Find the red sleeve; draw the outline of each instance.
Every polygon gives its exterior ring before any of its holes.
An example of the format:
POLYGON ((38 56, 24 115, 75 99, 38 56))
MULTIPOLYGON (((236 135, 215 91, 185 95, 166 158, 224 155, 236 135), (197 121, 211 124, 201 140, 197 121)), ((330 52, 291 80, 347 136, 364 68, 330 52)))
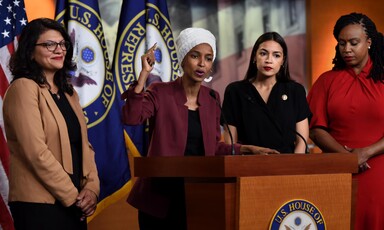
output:
POLYGON ((323 73, 317 80, 308 94, 307 99, 310 109, 313 115, 310 122, 310 128, 318 127, 320 126, 321 127, 328 128, 327 102, 328 96, 328 89, 327 84, 326 77, 323 73))

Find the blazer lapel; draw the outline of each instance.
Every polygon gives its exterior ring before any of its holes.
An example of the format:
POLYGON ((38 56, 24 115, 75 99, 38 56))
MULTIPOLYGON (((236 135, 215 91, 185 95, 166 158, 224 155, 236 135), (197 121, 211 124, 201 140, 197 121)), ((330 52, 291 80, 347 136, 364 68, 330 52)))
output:
POLYGON ((65 171, 71 174, 73 173, 72 161, 71 152, 68 133, 66 124, 65 120, 47 88, 43 88, 42 93, 46 101, 49 108, 50 108, 55 119, 56 120, 59 131, 60 140, 62 153, 62 159, 63 167, 65 171))
POLYGON ((184 89, 182 85, 182 81, 181 76, 174 81, 169 84, 173 84, 172 90, 173 90, 172 94, 173 93, 177 105, 178 113, 182 118, 183 123, 177 124, 180 125, 180 132, 183 133, 187 133, 188 131, 188 109, 186 105, 185 104, 187 101, 186 95, 184 89))
POLYGON ((205 141, 211 139, 208 137, 215 137, 216 133, 211 131, 212 130, 208 128, 213 126, 208 124, 209 120, 209 119, 214 118, 216 117, 214 111, 215 113, 216 103, 214 106, 208 107, 208 103, 205 99, 213 100, 213 98, 208 95, 205 90, 203 86, 201 86, 200 89, 198 97, 199 109, 199 115, 201 126, 201 127, 203 138, 205 155, 214 155, 215 153, 211 151, 208 145, 209 141, 205 141))

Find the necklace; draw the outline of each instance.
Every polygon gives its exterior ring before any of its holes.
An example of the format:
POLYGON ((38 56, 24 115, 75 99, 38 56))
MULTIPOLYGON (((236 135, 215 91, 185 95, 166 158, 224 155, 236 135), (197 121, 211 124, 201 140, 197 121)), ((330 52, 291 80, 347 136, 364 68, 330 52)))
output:
POLYGON ((59 90, 57 93, 53 93, 50 89, 49 91, 51 94, 51 95, 55 96, 59 101, 60 97, 59 90))

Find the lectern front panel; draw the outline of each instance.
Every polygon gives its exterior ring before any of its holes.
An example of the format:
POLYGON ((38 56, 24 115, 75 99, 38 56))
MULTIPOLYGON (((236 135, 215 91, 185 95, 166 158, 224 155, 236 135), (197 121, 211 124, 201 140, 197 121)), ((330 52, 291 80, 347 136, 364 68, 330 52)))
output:
POLYGON ((351 174, 317 174, 313 175, 266 176, 248 177, 240 177, 238 183, 238 191, 237 195, 238 205, 238 229, 243 230, 252 229, 269 230, 272 222, 275 221, 274 226, 282 225, 283 229, 307 229, 304 222, 299 214, 302 213, 307 214, 308 218, 312 218, 312 225, 318 224, 320 228, 308 228, 311 229, 350 229, 351 216, 352 182, 352 178, 351 174), (291 215, 291 224, 284 219, 291 215), (296 219, 292 217, 294 212, 298 214, 296 219), (289 203, 284 207, 283 205, 289 203))

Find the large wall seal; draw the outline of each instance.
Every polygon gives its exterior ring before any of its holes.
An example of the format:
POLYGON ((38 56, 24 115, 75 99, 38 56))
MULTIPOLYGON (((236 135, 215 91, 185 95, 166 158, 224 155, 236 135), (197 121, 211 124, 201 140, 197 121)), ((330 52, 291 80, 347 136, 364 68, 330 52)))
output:
POLYGON ((67 25, 67 29, 74 46, 74 62, 76 62, 78 69, 73 73, 72 83, 79 94, 81 106, 82 105, 89 129, 90 128, 102 122, 108 113, 114 101, 116 93, 116 88, 111 70, 111 66, 108 54, 106 39, 103 32, 101 19, 98 13, 89 5, 76 1, 72 1, 67 8, 57 14, 56 20, 67 25))
POLYGON ((115 73, 120 93, 122 93, 128 88, 131 83, 137 79, 141 70, 141 57, 152 45, 157 44, 157 48, 155 52, 156 61, 154 69, 151 73, 148 84, 155 81, 161 81, 166 82, 174 80, 178 77, 178 62, 174 39, 168 18, 161 12, 157 6, 151 3, 146 3, 146 9, 137 13, 135 17, 131 18, 124 28, 118 28, 122 32, 118 37, 115 54, 114 55, 114 64, 113 68, 115 73))

